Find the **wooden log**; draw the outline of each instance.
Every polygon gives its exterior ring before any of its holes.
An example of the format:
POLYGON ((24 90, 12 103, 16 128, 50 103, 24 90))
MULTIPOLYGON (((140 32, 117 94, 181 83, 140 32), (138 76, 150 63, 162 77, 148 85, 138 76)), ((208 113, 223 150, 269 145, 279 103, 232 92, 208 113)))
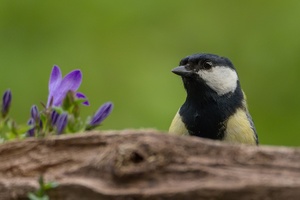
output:
POLYGON ((300 148, 234 145, 187 136, 175 136, 152 130, 124 130, 122 131, 113 131, 95 132, 46 138, 47 139, 29 139, 0 144, 0 199, 27 199, 27 193, 38 188, 38 178, 42 173, 46 180, 56 181, 60 185, 49 192, 50 199, 58 200, 111 199, 121 200, 138 199, 174 199, 210 199, 214 200, 223 199, 237 200, 264 199, 283 199, 287 200, 300 199, 300 148))

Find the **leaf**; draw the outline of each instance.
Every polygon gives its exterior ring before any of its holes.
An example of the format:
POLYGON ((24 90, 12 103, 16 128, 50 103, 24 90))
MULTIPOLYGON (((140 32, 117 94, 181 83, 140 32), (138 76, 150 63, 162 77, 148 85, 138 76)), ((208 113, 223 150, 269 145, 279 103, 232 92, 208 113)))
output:
POLYGON ((20 135, 25 133, 32 128, 34 127, 31 125, 19 125, 16 130, 17 134, 20 135))
POLYGON ((47 182, 46 185, 45 183, 43 187, 45 191, 48 190, 55 188, 59 185, 57 182, 51 181, 52 182, 47 182))
POLYGON ((52 107, 58 114, 62 114, 64 111, 62 107, 52 107))
POLYGON ((31 200, 41 200, 41 198, 36 196, 34 193, 30 192, 31 193, 28 193, 27 197, 31 200))

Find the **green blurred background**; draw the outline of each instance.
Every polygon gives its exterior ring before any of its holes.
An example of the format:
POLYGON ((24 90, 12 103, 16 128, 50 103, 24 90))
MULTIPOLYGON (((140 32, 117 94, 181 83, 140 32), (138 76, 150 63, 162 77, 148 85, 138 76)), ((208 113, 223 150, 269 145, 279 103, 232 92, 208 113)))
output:
POLYGON ((19 122, 27 122, 31 105, 47 100, 49 74, 54 64, 60 66, 64 75, 73 69, 80 68, 83 73, 83 82, 79 90, 87 95, 91 103, 91 107, 83 107, 83 116, 91 115, 103 102, 114 101, 115 109, 103 125, 103 129, 148 128, 167 129, 175 113, 186 97, 180 78, 169 71, 178 65, 179 60, 187 55, 199 52, 215 53, 230 58, 238 70, 243 88, 247 94, 249 106, 262 144, 298 146, 300 142, 300 91, 299 87, 300 83, 300 1, 238 1, 234 0, 222 1, 193 1, 189 0, 171 1, 152 0, 148 1, 135 0, 119 1, 102 0, 79 1, 22 1, 2 0, 0 4, 0 92, 10 88, 13 94, 12 116, 19 122))

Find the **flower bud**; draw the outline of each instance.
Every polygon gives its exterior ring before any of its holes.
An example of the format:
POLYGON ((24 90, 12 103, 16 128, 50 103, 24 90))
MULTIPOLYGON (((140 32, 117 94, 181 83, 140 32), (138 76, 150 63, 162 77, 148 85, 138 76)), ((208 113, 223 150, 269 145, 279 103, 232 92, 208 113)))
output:
POLYGON ((27 131, 27 136, 30 137, 34 137, 35 133, 35 120, 32 118, 31 117, 27 123, 28 125, 33 126, 32 128, 27 131))
POLYGON ((31 114, 31 118, 35 120, 35 122, 39 122, 40 120, 40 115, 38 109, 36 105, 33 105, 31 108, 30 112, 31 114))
POLYGON ((54 126, 56 125, 57 120, 59 116, 59 115, 54 109, 51 114, 51 125, 54 126))
POLYGON ((113 104, 110 102, 106 102, 108 103, 103 104, 97 111, 92 118, 88 125, 88 130, 93 128, 101 124, 101 123, 111 112, 113 108, 113 104))
POLYGON ((3 118, 5 118, 9 112, 10 104, 11 106, 12 95, 10 89, 8 89, 8 91, 7 89, 3 95, 2 101, 2 105, 1 112, 3 118))
POLYGON ((58 135, 62 134, 68 122, 68 115, 67 113, 63 113, 61 114, 60 114, 57 120, 56 125, 57 129, 57 133, 58 135))

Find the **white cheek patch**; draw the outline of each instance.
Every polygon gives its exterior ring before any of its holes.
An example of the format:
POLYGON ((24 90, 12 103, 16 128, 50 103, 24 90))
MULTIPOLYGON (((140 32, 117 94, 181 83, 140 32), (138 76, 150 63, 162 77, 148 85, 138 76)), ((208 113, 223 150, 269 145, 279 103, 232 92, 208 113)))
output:
POLYGON ((214 67, 213 67, 209 70, 200 70, 197 72, 199 76, 203 79, 210 88, 217 92, 218 95, 223 95, 230 92, 234 92, 237 86, 238 77, 236 72, 232 69, 227 67, 221 66, 216 66, 214 67))

